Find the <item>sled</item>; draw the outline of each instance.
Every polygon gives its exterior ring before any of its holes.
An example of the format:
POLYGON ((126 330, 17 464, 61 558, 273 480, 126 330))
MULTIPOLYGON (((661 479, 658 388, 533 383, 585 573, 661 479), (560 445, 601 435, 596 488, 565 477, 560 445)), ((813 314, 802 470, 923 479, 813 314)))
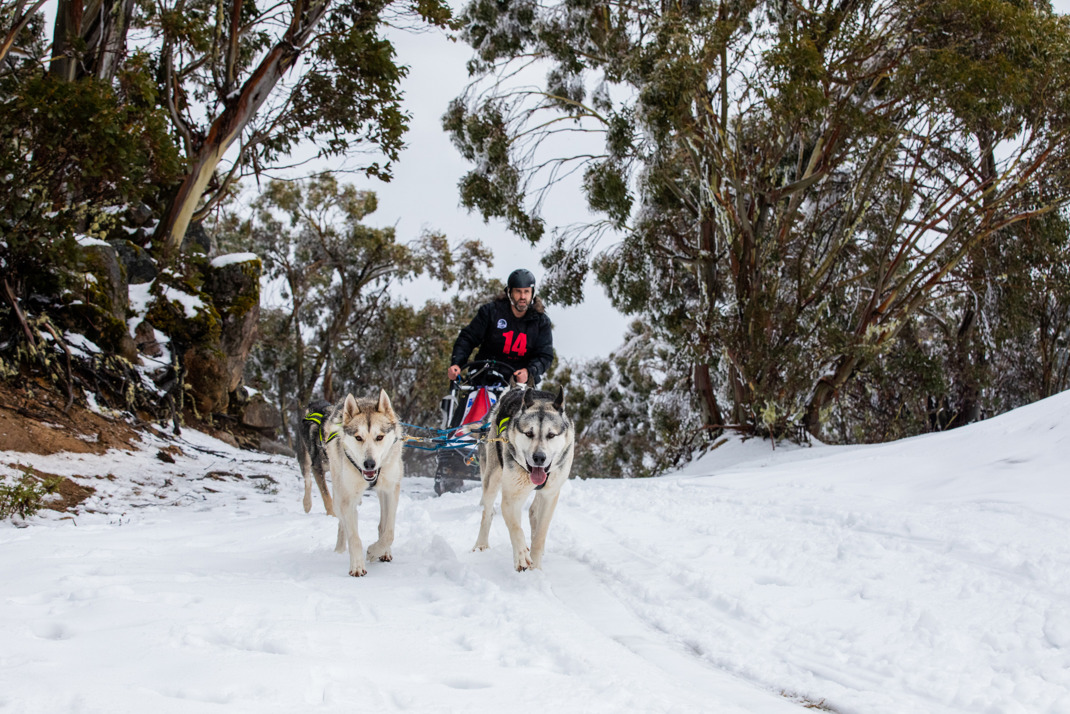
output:
POLYGON ((451 383, 449 393, 441 400, 442 428, 435 429, 407 424, 405 426, 422 434, 407 437, 406 447, 435 451, 436 462, 434 488, 436 494, 462 490, 464 481, 480 481, 480 475, 477 461, 478 444, 490 434, 488 419, 499 397, 507 388, 513 369, 507 364, 493 360, 476 360, 465 365, 457 379, 451 383))

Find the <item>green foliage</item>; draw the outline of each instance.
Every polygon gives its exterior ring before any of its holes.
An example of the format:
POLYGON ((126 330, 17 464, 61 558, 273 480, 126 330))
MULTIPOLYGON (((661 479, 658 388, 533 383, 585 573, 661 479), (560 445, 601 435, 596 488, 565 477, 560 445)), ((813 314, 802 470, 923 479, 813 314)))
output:
POLYGON ((500 58, 520 54, 534 38, 532 27, 537 11, 537 6, 529 0, 514 0, 503 2, 499 0, 478 0, 467 5, 459 21, 464 29, 464 39, 477 49, 478 58, 483 63, 491 63, 500 58))
POLYGON ((59 478, 51 478, 43 481, 35 476, 30 469, 24 469, 23 475, 13 483, 0 483, 0 521, 15 516, 22 518, 32 517, 43 506, 43 502, 46 496, 56 493, 61 482, 59 478))
POLYGON ((616 228, 623 230, 631 213, 633 199, 629 191, 625 174, 622 166, 608 161, 588 166, 584 176, 584 188, 587 194, 590 207, 594 210, 608 215, 616 228))
POLYGON ((379 35, 388 18, 408 12, 443 28, 452 17, 448 5, 438 0, 418 0, 403 4, 378 0, 362 3, 334 2, 288 5, 241 4, 240 24, 220 4, 194 0, 176 8, 164 0, 151 0, 138 6, 133 25, 156 33, 160 40, 156 53, 161 100, 166 101, 175 133, 183 139, 188 171, 157 231, 162 251, 173 253, 180 242, 190 213, 200 205, 221 203, 235 180, 278 166, 301 145, 314 144, 320 157, 356 158, 357 153, 378 157, 359 168, 388 181, 410 119, 401 109, 401 83, 407 69, 398 63, 392 42, 379 35))
MULTIPOLYGON (((0 275, 4 282, 0 305, 6 344, 23 356, 36 351, 32 329, 19 329, 41 314, 50 314, 59 328, 83 332, 106 350, 133 349, 121 300, 111 294, 97 267, 83 264, 77 242, 83 238, 130 238, 140 250, 151 239, 167 266, 155 281, 147 321, 170 336, 177 357, 196 347, 198 354, 217 357, 221 327, 256 305, 255 294, 228 296, 225 307, 213 305, 208 293, 216 294, 203 245, 190 241, 192 255, 179 255, 187 222, 199 223, 217 205, 232 198, 236 179, 279 166, 303 142, 313 141, 322 156, 352 158, 354 148, 374 148, 365 172, 388 179, 410 119, 401 109, 401 84, 406 72, 381 28, 405 15, 442 28, 451 24, 451 9, 439 0, 265 5, 246 1, 232 6, 204 0, 138 2, 128 7, 112 0, 88 5, 63 1, 52 29, 37 17, 18 38, 18 51, 7 56, 0 78, 0 275), (137 216, 129 234, 125 216, 137 216)), ((435 249, 400 247, 390 232, 359 226, 360 218, 374 210, 374 196, 321 182, 304 198, 274 186, 274 200, 308 231, 317 225, 306 212, 320 210, 344 214, 346 228, 318 243, 306 232, 295 259, 310 258, 310 274, 299 287, 310 295, 304 327, 325 337, 348 328, 348 316, 334 324, 317 324, 311 313, 332 315, 359 294, 374 308, 388 279, 380 266, 400 266, 395 275, 413 275, 432 266, 448 277, 465 267, 434 263, 435 249), (347 266, 350 248, 367 255, 364 274, 347 266), (341 296, 330 294, 330 276, 342 279, 341 296), (327 282, 315 272, 330 260, 327 282)))
POLYGON ((840 443, 878 443, 906 437, 940 428, 940 422, 949 420, 944 411, 950 394, 948 381, 939 355, 933 351, 932 335, 913 326, 904 331, 888 352, 874 358, 841 393, 825 417, 827 438, 840 443))
POLYGON ((478 209, 486 219, 497 217, 506 219, 509 229, 535 244, 542 236, 545 226, 542 220, 529 214, 524 207, 525 198, 520 179, 520 171, 510 162, 510 140, 502 107, 490 103, 475 113, 468 113, 461 102, 453 101, 443 119, 443 128, 453 136, 454 143, 466 159, 484 166, 486 170, 470 172, 462 179, 459 186, 462 205, 470 209, 478 209))
POLYGON ((559 364, 547 375, 547 379, 565 388, 568 412, 578 425, 576 457, 572 471, 582 478, 638 478, 656 475, 681 462, 699 442, 691 404, 680 404, 680 397, 671 387, 676 380, 686 380, 687 364, 676 359, 669 347, 657 341, 652 330, 638 321, 631 325, 623 345, 607 358, 600 358, 579 364, 559 364))
POLYGON ((159 109, 141 102, 144 98, 137 81, 145 76, 134 68, 124 73, 118 90, 92 79, 66 83, 47 75, 0 79, 0 236, 0 259, 19 297, 35 294, 56 296, 77 277, 64 268, 76 264, 74 235, 102 232, 111 220, 104 208, 149 199, 156 187, 174 178, 178 157, 159 109))
MULTIPOLYGON (((304 86, 293 95, 292 109, 279 124, 277 152, 288 154, 298 139, 314 142, 320 149, 320 156, 342 156, 350 147, 354 137, 373 143, 389 158, 395 159, 403 144, 402 137, 408 127, 408 118, 401 110, 400 82, 408 70, 396 64, 393 44, 375 35, 377 23, 367 21, 348 23, 337 17, 329 25, 334 30, 326 34, 315 48, 313 68, 302 80, 304 86)), ((388 170, 372 165, 367 172, 389 176, 388 170)))
POLYGON ((907 6, 915 15, 915 29, 927 52, 911 54, 909 65, 902 74, 904 81, 916 82, 912 90, 932 96, 974 130, 988 129, 1004 136, 1012 136, 1027 122, 1043 121, 1052 101, 1059 106, 1064 122, 1070 99, 1066 95, 1070 86, 1064 72, 1066 58, 1060 44, 1067 31, 1067 18, 1030 4, 993 0, 946 0, 942 2, 912 2, 907 6))
MULTIPOLYGON (((578 170, 590 207, 605 218, 556 236, 545 255, 547 295, 570 302, 583 298, 576 284, 590 266, 622 312, 643 316, 657 337, 713 376, 713 389, 698 395, 705 417, 775 437, 828 430, 826 437, 859 440, 945 427, 1038 392, 1027 387, 1025 357, 1014 366, 1018 385, 1013 390, 996 363, 1011 365, 1005 344, 1030 345, 1045 354, 1046 385, 1059 383, 1062 328, 1052 329, 1052 307, 1065 304, 1061 284, 1026 318, 1021 303, 1061 253, 1047 252, 1013 281, 1006 278, 1037 223, 1059 214, 1070 198, 1070 24, 1043 5, 992 0, 913 0, 907 3, 789 4, 759 0, 715 4, 644 2, 621 5, 571 0, 550 7, 474 1, 461 13, 475 54, 473 82, 442 122, 473 167, 461 184, 462 202, 489 217, 507 217, 512 229, 538 217, 557 175, 578 170), (546 84, 535 91, 512 80, 512 74, 535 59, 549 65, 546 84), (559 137, 570 130, 581 142, 575 150, 559 137)), ((684 379, 676 389, 699 389, 684 379)))

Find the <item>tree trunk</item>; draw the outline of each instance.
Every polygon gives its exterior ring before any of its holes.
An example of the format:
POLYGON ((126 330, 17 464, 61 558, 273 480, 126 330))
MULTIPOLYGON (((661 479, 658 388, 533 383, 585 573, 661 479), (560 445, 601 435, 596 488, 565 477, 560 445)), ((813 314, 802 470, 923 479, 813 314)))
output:
POLYGON ((858 357, 844 356, 841 360, 832 374, 821 378, 816 385, 807 407, 804 419, 804 426, 809 434, 819 438, 822 423, 821 418, 821 412, 829 406, 836 395, 852 376, 859 365, 858 357))
MULTIPOLYGON (((983 395, 983 375, 988 358, 982 324, 986 307, 986 296, 992 281, 991 275, 1001 271, 1001 265, 992 265, 985 242, 976 243, 969 249, 967 270, 968 284, 974 297, 974 303, 966 306, 961 319, 959 329, 955 335, 950 364, 958 389, 953 399, 953 411, 949 427, 961 426, 980 420, 983 395)), ((994 150, 994 138, 983 132, 977 135, 979 150, 979 173, 984 187, 991 189, 998 179, 994 150)), ((987 212, 991 210, 994 190, 987 190, 982 196, 982 204, 987 212)))
POLYGON ((694 386, 699 398, 699 402, 704 426, 724 426, 723 415, 717 401, 710 372, 709 364, 700 363, 694 365, 694 386))
POLYGON ((49 71, 55 76, 69 82, 89 75, 106 82, 113 79, 126 48, 126 39, 134 7, 134 0, 60 0, 54 25, 53 56, 49 71))
POLYGON ((57 7, 53 38, 52 57, 49 68, 50 73, 61 80, 74 81, 77 63, 73 55, 72 39, 81 35, 83 11, 83 0, 59 0, 57 7))
POLYGON ((951 367, 957 373, 959 390, 951 422, 946 426, 957 427, 976 421, 980 418, 982 393, 980 374, 985 359, 984 346, 979 338, 977 325, 978 319, 975 309, 968 307, 965 311, 958 331, 955 337, 956 343, 953 348, 951 367))
POLYGON ((84 36, 90 49, 88 56, 91 64, 86 70, 99 80, 110 82, 115 76, 126 49, 126 39, 134 9, 134 0, 109 0, 95 5, 96 11, 93 16, 83 20, 84 36))

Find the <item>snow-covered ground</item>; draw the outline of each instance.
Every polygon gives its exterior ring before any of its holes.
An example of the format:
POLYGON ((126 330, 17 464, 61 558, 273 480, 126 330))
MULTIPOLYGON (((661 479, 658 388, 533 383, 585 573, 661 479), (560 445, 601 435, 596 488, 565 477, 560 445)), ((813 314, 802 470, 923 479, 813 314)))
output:
MULTIPOLYGON (((403 489, 392 563, 371 563, 364 579, 347 576, 347 556, 334 554, 335 524, 318 501, 312 515, 303 513, 296 469, 288 459, 239 451, 188 429, 178 443, 183 452, 172 465, 155 458, 171 442, 151 437, 140 452, 111 452, 103 456, 3 454, 2 461, 78 477, 98 490, 74 518, 45 513, 20 526, 0 524, 0 710, 7 712, 627 712, 801 712, 808 706, 846 713, 1070 713, 1070 392, 958 431, 878 446, 769 449, 768 444, 731 442, 677 474, 646 481, 573 480, 563 489, 541 571, 514 573, 504 524, 496 517, 489 552, 471 553, 479 518, 477 491, 434 497, 427 479, 409 478, 403 489)), ((364 543, 373 542, 379 507, 372 497, 360 509, 364 543)))

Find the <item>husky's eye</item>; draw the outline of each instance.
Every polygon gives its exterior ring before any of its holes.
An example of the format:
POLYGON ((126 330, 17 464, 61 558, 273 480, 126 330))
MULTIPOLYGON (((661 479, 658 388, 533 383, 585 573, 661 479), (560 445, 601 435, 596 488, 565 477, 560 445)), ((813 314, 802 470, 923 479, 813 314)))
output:
POLYGON ((533 431, 528 431, 524 433, 527 438, 532 439, 534 438, 534 431, 532 430, 533 431))
POLYGON ((545 435, 547 439, 551 439, 557 436, 557 434, 553 432, 549 432, 545 435))
POLYGON ((363 437, 362 437, 358 435, 354 435, 354 437, 358 443, 363 443, 364 441, 363 437))
POLYGON ((376 440, 377 442, 381 442, 384 438, 384 435, 382 434, 378 435, 377 434, 376 440))

